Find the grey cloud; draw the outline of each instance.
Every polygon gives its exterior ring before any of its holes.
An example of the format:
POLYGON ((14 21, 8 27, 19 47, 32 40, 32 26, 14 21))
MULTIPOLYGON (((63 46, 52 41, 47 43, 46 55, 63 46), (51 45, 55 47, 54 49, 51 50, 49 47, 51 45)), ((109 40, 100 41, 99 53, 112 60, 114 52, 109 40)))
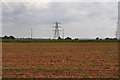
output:
MULTIPOLYGON (((52 35, 52 28, 49 27, 52 27, 54 22, 57 21, 58 21, 62 23, 61 25, 65 28, 66 32, 66 36, 79 37, 96 37, 98 36, 103 37, 107 36, 114 37, 114 33, 116 28, 115 21, 117 21, 117 3, 87 3, 83 2, 79 3, 75 2, 58 2, 48 3, 46 8, 42 7, 36 8, 32 6, 28 8, 26 4, 25 3, 21 3, 17 2, 19 3, 7 3, 10 5, 3 5, 3 24, 4 30, 3 28, 4 34, 8 34, 10 33, 15 35, 18 36, 22 35, 23 38, 23 36, 26 31, 22 31, 22 29, 32 28, 35 30, 34 35, 36 37, 45 37, 43 36, 50 37, 48 36, 52 37, 53 36, 48 33, 51 33, 52 35), (22 33, 21 35, 20 33, 21 31, 22 33), (19 33, 17 33, 18 30, 19 33), (103 29, 104 27, 104 31, 103 29), (15 30, 17 31, 14 31, 15 30)), ((29 34, 29 31, 28 33, 25 34, 29 34)), ((27 36, 29 35, 24 35, 27 36)))

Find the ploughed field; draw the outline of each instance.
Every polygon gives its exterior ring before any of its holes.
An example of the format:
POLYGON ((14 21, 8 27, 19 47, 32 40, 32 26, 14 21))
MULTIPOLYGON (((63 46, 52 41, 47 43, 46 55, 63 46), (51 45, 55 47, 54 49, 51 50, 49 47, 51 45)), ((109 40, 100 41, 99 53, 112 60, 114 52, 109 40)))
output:
POLYGON ((5 78, 117 78, 118 76, 118 66, 119 68, 118 61, 118 47, 117 42, 51 42, 53 43, 49 42, 40 43, 42 42, 34 43, 19 43, 15 42, 17 43, 2 43, 2 57, 3 55, 2 62, 2 77, 5 78))

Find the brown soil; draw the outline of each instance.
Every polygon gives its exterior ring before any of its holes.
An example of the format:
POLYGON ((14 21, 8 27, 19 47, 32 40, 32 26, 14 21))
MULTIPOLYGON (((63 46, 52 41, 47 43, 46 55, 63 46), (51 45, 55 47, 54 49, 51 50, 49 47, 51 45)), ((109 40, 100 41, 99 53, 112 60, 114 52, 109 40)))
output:
POLYGON ((81 43, 83 42, 76 43, 71 42, 67 43, 3 43, 2 46, 2 52, 3 50, 2 57, 3 55, 2 62, 3 63, 2 65, 3 69, 2 76, 6 78, 117 78, 118 76, 118 66, 119 68, 118 61, 118 49, 117 42, 93 42, 81 43))

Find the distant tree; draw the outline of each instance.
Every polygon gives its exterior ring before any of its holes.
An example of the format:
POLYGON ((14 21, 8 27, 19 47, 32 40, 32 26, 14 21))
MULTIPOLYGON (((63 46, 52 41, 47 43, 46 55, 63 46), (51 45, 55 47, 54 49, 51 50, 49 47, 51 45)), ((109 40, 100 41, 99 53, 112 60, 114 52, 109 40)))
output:
POLYGON ((106 37, 108 38, 105 38, 105 40, 109 40, 111 38, 106 37))
POLYGON ((76 40, 80 40, 77 38, 73 39, 76 40))
POLYGON ((48 39, 51 40, 51 38, 48 39))
POLYGON ((97 37, 96 40, 99 40, 99 37, 97 37))
POLYGON ((15 39, 15 37, 11 36, 9 36, 9 39, 15 39))
POLYGON ((63 39, 60 37, 58 37, 58 40, 63 39))
POLYGON ((9 39, 9 37, 5 35, 3 38, 4 39, 9 39))
POLYGON ((68 40, 72 40, 72 38, 68 37, 64 39, 68 40))
POLYGON ((114 38, 114 40, 117 40, 117 38, 114 38))
POLYGON ((9 36, 9 37, 5 35, 2 39, 16 39, 12 36, 9 36))

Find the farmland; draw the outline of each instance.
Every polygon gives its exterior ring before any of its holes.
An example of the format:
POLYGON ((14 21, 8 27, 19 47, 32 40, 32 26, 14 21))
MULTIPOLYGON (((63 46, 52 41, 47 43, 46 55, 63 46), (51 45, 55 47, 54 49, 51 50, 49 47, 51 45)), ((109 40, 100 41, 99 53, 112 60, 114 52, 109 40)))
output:
POLYGON ((118 66, 119 68, 118 59, 118 43, 116 42, 36 42, 30 43, 32 42, 27 43, 9 42, 11 43, 3 42, 2 45, 2 57, 3 55, 2 62, 2 74, 3 78, 118 78, 118 66))

